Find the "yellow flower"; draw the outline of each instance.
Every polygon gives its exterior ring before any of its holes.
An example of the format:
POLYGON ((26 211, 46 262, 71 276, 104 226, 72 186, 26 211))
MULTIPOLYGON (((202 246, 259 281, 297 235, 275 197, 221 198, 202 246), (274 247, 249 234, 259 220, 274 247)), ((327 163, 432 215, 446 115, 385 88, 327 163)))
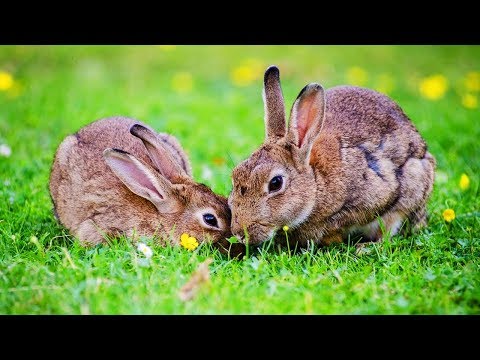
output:
POLYGON ((464 173, 460 176, 459 187, 463 190, 465 190, 469 188, 470 184, 470 180, 468 176, 464 173))
POLYGON ((474 92, 476 92, 480 91, 480 72, 471 72, 466 75, 466 76, 464 80, 464 84, 467 90, 474 92))
POLYGON ((247 86, 249 85, 258 79, 261 78, 263 69, 264 68, 263 64, 260 60, 256 59, 246 59, 243 63, 232 70, 231 75, 231 79, 234 85, 239 86, 247 86))
POLYGON ((478 107, 478 100, 476 96, 471 94, 466 94, 462 96, 462 105, 466 108, 470 109, 474 109, 478 107))
POLYGON ((0 91, 4 91, 8 90, 13 86, 14 82, 12 75, 9 73, 4 71, 0 71, 0 91))
POLYGON ((445 76, 439 74, 437 75, 433 75, 425 78, 421 81, 419 86, 419 90, 422 96, 430 100, 437 100, 443 97, 448 89, 448 82, 445 76))
POLYGON ((177 47, 174 45, 158 45, 159 48, 164 51, 171 51, 175 49, 177 47))
POLYGON ((194 237, 189 236, 187 233, 183 233, 180 238, 181 239, 180 244, 185 248, 192 251, 198 247, 200 245, 199 244, 196 238, 194 237))
POLYGON ((193 79, 191 74, 187 72, 179 72, 175 74, 174 75, 172 79, 171 84, 173 90, 178 93, 187 93, 191 91, 193 87, 193 79))
POLYGON ((362 68, 357 66, 355 66, 348 69, 346 74, 347 82, 352 85, 362 86, 365 85, 368 79, 368 75, 366 71, 362 68))
POLYGON ((286 232, 290 229, 289 228, 286 224, 284 227, 283 225, 283 231, 286 232))
POLYGON ((455 213, 453 209, 446 209, 442 214, 445 221, 450 222, 454 220, 455 218, 455 213))
POLYGON ((237 67, 233 70, 231 75, 232 81, 236 86, 245 86, 250 84, 254 79, 254 77, 252 69, 246 66, 241 66, 237 67))

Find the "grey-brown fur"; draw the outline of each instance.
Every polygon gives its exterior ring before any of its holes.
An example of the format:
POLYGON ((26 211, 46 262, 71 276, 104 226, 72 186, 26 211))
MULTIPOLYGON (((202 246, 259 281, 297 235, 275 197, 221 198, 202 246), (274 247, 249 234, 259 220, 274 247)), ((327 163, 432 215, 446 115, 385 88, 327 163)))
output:
POLYGON ((228 244, 225 239, 231 236, 230 227, 231 217, 226 198, 215 194, 205 185, 196 183, 191 176, 191 168, 187 156, 176 139, 171 135, 154 133, 152 129, 136 120, 122 117, 112 117, 96 121, 84 127, 74 134, 66 137, 58 147, 52 167, 49 188, 58 219, 74 236, 78 237, 82 245, 93 245, 107 241, 104 235, 113 236, 122 234, 136 238, 141 235, 156 236, 178 245, 182 233, 186 233, 197 238, 200 242, 209 239, 215 243, 228 244), (152 174, 153 182, 158 185, 159 192, 154 191, 158 201, 151 201, 131 191, 107 163, 107 159, 113 163, 139 164, 152 174), (157 136, 159 141, 156 145, 157 155, 148 150, 142 140, 129 131, 135 123, 145 127, 144 136, 155 134, 151 139, 157 136), (218 230, 201 223, 201 215, 205 208, 217 217, 219 225, 218 230), (159 164, 164 164, 168 159, 171 169, 159 168, 159 164), (154 156, 158 156, 157 161, 153 161, 154 156))
MULTIPOLYGON (((369 89, 350 86, 338 86, 324 91, 319 84, 309 84, 302 92, 292 108, 288 131, 285 136, 275 139, 267 136, 263 145, 234 169, 232 176, 234 185, 229 200, 232 211, 232 232, 244 242, 248 239, 243 237, 246 231, 250 244, 258 244, 266 240, 277 231, 279 239, 284 233, 278 231, 284 224, 290 227, 289 240, 304 246, 309 239, 322 244, 343 241, 350 233, 360 231, 367 240, 374 241, 380 240, 382 236, 377 220, 380 216, 387 229, 392 235, 400 231, 405 220, 409 219, 413 229, 426 225, 425 204, 433 188, 435 160, 427 150, 426 144, 410 120, 398 105, 386 96, 369 89), (268 194, 268 183, 275 172, 281 173, 286 182, 285 187, 277 194, 268 194)), ((277 128, 287 119, 266 113, 267 128, 277 128)), ((279 104, 283 96, 280 89, 276 93, 265 97, 279 104)), ((266 110, 272 107, 265 104, 266 110)))

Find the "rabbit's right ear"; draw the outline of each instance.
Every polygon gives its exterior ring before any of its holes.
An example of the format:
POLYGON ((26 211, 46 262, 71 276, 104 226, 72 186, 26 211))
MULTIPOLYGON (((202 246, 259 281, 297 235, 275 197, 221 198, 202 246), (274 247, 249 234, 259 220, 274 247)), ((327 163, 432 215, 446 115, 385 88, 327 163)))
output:
POLYGON ((265 126, 265 141, 275 141, 285 136, 286 130, 286 122, 284 100, 280 83, 279 70, 276 66, 270 66, 266 71, 264 75, 264 80, 263 97, 265 117, 264 116, 265 126))
POLYGON ((152 202, 161 213, 170 213, 177 212, 179 203, 175 199, 172 193, 172 184, 166 179, 160 175, 157 175, 155 170, 150 166, 129 153, 118 149, 108 148, 102 153, 107 164, 121 181, 134 193, 152 202))
POLYGON ((130 129, 130 133, 142 140, 147 150, 149 157, 162 174, 169 180, 174 183, 177 183, 176 179, 183 177, 190 177, 183 168, 172 155, 170 151, 162 141, 158 138, 156 134, 147 128, 139 124, 133 124, 130 129))
POLYGON ((302 89, 292 107, 290 116, 289 129, 287 135, 288 142, 296 144, 300 150, 300 154, 305 161, 309 163, 310 152, 314 143, 322 128, 325 114, 325 92, 322 86, 317 83, 312 83, 307 85, 302 89))

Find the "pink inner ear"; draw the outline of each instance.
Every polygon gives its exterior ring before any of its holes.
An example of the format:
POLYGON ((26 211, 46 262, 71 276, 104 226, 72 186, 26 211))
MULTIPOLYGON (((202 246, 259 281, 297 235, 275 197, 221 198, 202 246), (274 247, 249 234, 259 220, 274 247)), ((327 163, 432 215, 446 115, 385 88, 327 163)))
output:
POLYGON ((160 198, 164 198, 158 191, 145 171, 136 164, 133 161, 115 157, 111 157, 110 160, 110 164, 117 174, 125 184, 131 188, 146 188, 157 194, 160 198))
POLYGON ((297 127, 299 143, 297 147, 301 147, 304 141, 306 135, 308 131, 314 124, 315 121, 319 121, 316 119, 319 109, 316 101, 316 93, 311 94, 306 96, 299 102, 297 109, 297 127))

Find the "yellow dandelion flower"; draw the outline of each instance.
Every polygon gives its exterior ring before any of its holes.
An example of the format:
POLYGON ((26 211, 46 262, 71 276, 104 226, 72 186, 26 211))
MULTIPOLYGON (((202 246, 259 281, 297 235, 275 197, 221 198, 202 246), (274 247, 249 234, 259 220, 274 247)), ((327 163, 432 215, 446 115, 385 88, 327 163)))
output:
POLYGON ((251 68, 247 66, 244 65, 237 67, 232 71, 231 75, 231 79, 234 85, 239 86, 246 86, 252 83, 253 82, 255 77, 252 68, 251 68))
POLYGON ((233 69, 230 74, 231 80, 235 86, 247 86, 261 78, 263 74, 264 64, 258 59, 251 58, 245 60, 238 66, 233 69))
POLYGON ((362 68, 357 66, 353 66, 355 67, 352 67, 347 70, 346 79, 349 84, 353 85, 362 86, 366 84, 368 79, 368 73, 362 68))
POLYGON ((480 91, 480 72, 469 72, 466 76, 464 80, 464 84, 466 89, 469 91, 476 92, 480 91))
POLYGON ((419 90, 422 96, 430 100, 438 100, 444 96, 448 88, 448 82, 445 76, 439 74, 433 75, 422 79, 419 85, 419 90))
POLYGON ((158 45, 158 46, 161 50, 169 52, 170 51, 174 50, 177 47, 174 45, 158 45))
POLYGON ((474 95, 470 94, 466 94, 462 96, 462 105, 466 108, 470 109, 474 109, 478 107, 478 98, 474 95))
POLYGON ((455 213, 453 209, 446 209, 442 214, 445 221, 450 222, 454 220, 455 218, 455 213))
POLYGON ((470 180, 468 176, 464 173, 460 176, 459 187, 462 189, 460 190, 465 190, 469 188, 470 184, 470 180))
POLYGON ((284 227, 283 225, 283 231, 286 232, 290 229, 289 228, 286 224, 284 227))
POLYGON ((11 74, 7 72, 3 71, 0 71, 0 91, 6 91, 10 89, 13 85, 14 84, 14 80, 11 74))
POLYGON ((187 72, 179 72, 175 74, 174 75, 172 79, 171 84, 173 90, 178 93, 188 93, 192 90, 193 86, 193 79, 191 74, 187 72))
POLYGON ((393 77, 388 74, 382 74, 377 77, 377 79, 375 85, 375 89, 380 92, 385 94, 389 94, 394 88, 394 81, 393 77))
POLYGON ((180 245, 187 249, 188 250, 192 251, 198 247, 200 245, 199 244, 196 238, 188 235, 187 233, 183 233, 180 238, 180 245))

